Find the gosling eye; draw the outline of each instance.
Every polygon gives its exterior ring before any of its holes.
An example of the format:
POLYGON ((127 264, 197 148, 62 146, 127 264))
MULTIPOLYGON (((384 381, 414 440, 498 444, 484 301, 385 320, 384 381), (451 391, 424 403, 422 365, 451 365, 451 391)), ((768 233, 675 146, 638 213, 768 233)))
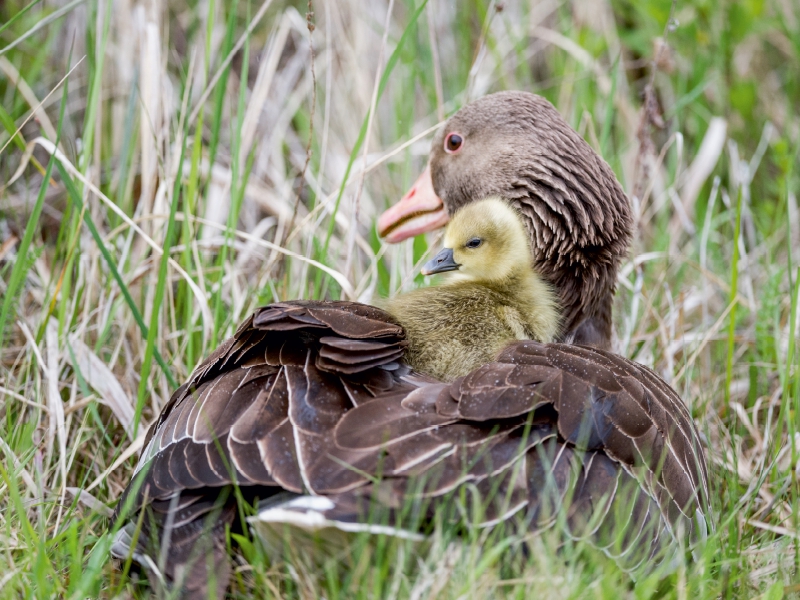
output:
POLYGON ((461 148, 464 142, 463 137, 460 133, 452 132, 446 136, 444 143, 444 150, 448 153, 453 154, 458 152, 461 148))
POLYGON ((479 247, 482 243, 483 239, 475 237, 471 239, 466 243, 466 247, 469 248, 475 248, 479 247))

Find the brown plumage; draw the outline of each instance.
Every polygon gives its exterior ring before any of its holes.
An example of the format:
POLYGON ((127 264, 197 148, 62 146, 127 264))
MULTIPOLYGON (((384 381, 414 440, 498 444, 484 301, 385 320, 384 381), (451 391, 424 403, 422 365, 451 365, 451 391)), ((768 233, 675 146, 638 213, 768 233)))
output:
POLYGON ((509 91, 488 95, 464 107, 448 120, 433 139, 428 168, 408 194, 379 220, 379 231, 392 243, 440 226, 460 207, 482 197, 497 196, 510 200, 524 217, 528 230, 536 269, 558 292, 563 312, 562 340, 605 348, 610 348, 612 304, 618 266, 628 250, 633 224, 629 202, 610 168, 568 124, 547 100, 527 92, 509 91), (460 147, 455 151, 445 143, 453 133, 461 138, 460 147))
POLYGON ((510 341, 529 339, 550 343, 557 334, 560 319, 552 289, 533 268, 527 235, 519 215, 504 200, 489 198, 466 206, 459 210, 447 226, 444 241, 445 249, 426 266, 428 273, 447 272, 444 283, 399 295, 386 302, 384 307, 404 328, 408 343, 404 357, 405 362, 415 370, 443 381, 451 381, 494 359, 510 341))
MULTIPOLYGON (((136 473, 117 506, 117 518, 125 516, 111 552, 121 558, 131 555, 159 579, 180 584, 186 598, 225 588, 228 570, 224 527, 237 524, 232 482, 237 484, 246 499, 264 498, 281 491, 325 496, 324 503, 283 508, 282 515, 315 513, 328 522, 362 526, 367 518, 366 503, 374 496, 392 516, 407 495, 425 495, 436 506, 449 501, 449 493, 466 484, 488 505, 478 525, 503 521, 534 531, 553 524, 563 510, 568 535, 593 542, 629 568, 655 560, 681 530, 694 539, 705 534, 709 505, 705 457, 689 413, 675 392, 649 369, 600 349, 525 341, 513 342, 492 362, 448 383, 415 373, 402 361, 409 340, 395 318, 382 310, 356 303, 295 301, 260 308, 207 359, 173 395, 149 431, 136 473), (379 491, 373 490, 372 476, 380 472, 386 480, 379 491)), ((495 188, 510 177, 519 184, 481 193, 506 196, 527 217, 535 266, 552 281, 564 300, 571 338, 593 331, 606 341, 613 280, 631 228, 627 205, 611 172, 542 100, 508 93, 470 105, 457 114, 496 129, 482 153, 497 160, 474 164, 495 188), (520 130, 550 134, 545 159, 541 141, 519 144, 520 130), (502 129, 503 118, 531 121, 502 129), (553 273, 571 273, 575 282, 563 281, 553 273)), ((467 203, 452 190, 472 191, 477 185, 466 166, 436 174, 432 180, 450 208, 467 203)), ((474 139, 466 121, 460 125, 468 142, 474 139)), ((440 218, 424 217, 425 225, 440 218)))
POLYGON ((117 511, 127 505, 132 515, 149 505, 137 548, 130 550, 137 519, 131 516, 111 551, 122 559, 133 551, 135 559, 154 569, 169 529, 169 546, 162 578, 173 581, 186 572, 195 587, 207 572, 205 550, 210 550, 218 584, 225 571, 224 525, 234 523, 230 483, 237 482, 247 498, 266 497, 280 491, 326 496, 332 503, 320 513, 331 522, 360 523, 369 517, 368 500, 378 498, 390 512, 402 506, 406 493, 444 499, 461 484, 474 485, 481 498, 490 498, 481 521, 488 523, 515 518, 531 531, 552 525, 566 496, 567 533, 603 547, 629 569, 661 556, 681 530, 695 540, 705 534, 704 516, 708 515, 708 481, 703 451, 691 418, 677 394, 649 369, 599 349, 528 341, 511 343, 494 361, 448 384, 415 374, 399 362, 405 343, 403 330, 388 313, 358 303, 295 301, 263 307, 194 372, 190 380, 175 393, 148 434, 136 474, 120 500, 117 511), (374 494, 370 476, 381 472, 387 487, 374 494))

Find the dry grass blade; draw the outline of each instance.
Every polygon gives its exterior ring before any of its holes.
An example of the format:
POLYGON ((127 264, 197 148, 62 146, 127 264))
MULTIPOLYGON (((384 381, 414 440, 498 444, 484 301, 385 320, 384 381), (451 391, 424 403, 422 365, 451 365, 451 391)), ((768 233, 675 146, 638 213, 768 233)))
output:
POLYGON ((128 434, 132 438, 133 429, 134 407, 132 401, 124 391, 118 380, 98 356, 74 334, 68 339, 76 360, 74 367, 78 369, 89 385, 98 393, 100 402, 110 408, 128 434))
POLYGON ((107 518, 111 517, 113 513, 113 510, 86 491, 79 488, 71 487, 67 487, 65 490, 78 499, 78 501, 97 513, 107 518))
POLYGON ((49 414, 49 408, 45 405, 44 405, 32 400, 30 400, 19 394, 13 391, 0 386, 0 394, 13 398, 18 401, 26 404, 30 406, 43 411, 49 414))
POLYGON ((7 461, 13 466, 15 470, 19 472, 20 477, 27 487, 30 494, 33 495, 37 495, 39 489, 29 471, 23 467, 20 466, 19 460, 15 455, 13 451, 2 437, 0 437, 0 448, 5 456, 7 461))
MULTIPOLYGON (((378 95, 384 56, 394 7, 394 0, 390 0, 386 12, 386 19, 378 56, 378 66, 375 73, 364 141, 362 151, 362 160, 366 168, 370 135, 377 107, 378 95)), ((353 198, 352 220, 357 223, 359 219, 361 195, 363 191, 366 169, 364 168, 358 183, 358 187, 353 198)), ((344 272, 349 273, 354 254, 356 228, 351 228, 348 235, 347 244, 347 251, 344 272)))
POLYGON ((47 382, 47 393, 50 423, 48 430, 48 455, 52 456, 53 449, 57 450, 57 458, 61 475, 62 486, 66 484, 66 460, 67 456, 64 406, 59 390, 59 376, 61 356, 58 338, 58 322, 54 319, 49 319, 46 328, 47 365, 42 366, 47 382), (58 445, 57 449, 53 448, 53 438, 57 439, 58 445))
MULTIPOLYGON (((19 125, 14 133, 0 150, 0 155, 7 148, 17 134, 21 132, 26 123, 35 117, 52 141, 57 139, 57 133, 48 116, 43 106, 83 61, 85 57, 81 57, 76 63, 49 93, 40 103, 33 92, 12 64, 5 58, 0 55, 0 68, 17 87, 30 105, 31 111, 28 117, 19 125)), ((22 173, 31 156, 26 154, 20 162, 20 166, 13 176, 4 184, 4 188, 10 186, 22 173)))
POLYGON ((89 485, 83 491, 90 492, 105 481, 107 477, 121 466, 129 459, 142 449, 146 435, 145 429, 137 438, 133 440, 114 462, 89 485))
POLYGON ((705 183, 713 171, 722 153, 727 137, 727 123, 725 119, 718 117, 713 117, 710 122, 697 154, 686 173, 681 192, 683 207, 686 212, 692 212, 695 201, 705 183))
POLYGON ((241 48, 252 32, 266 13, 273 0, 265 0, 248 25, 248 27, 238 40, 209 82, 206 88, 198 100, 189 118, 189 123, 193 124, 196 120, 206 101, 216 85, 225 70, 235 55, 241 48))

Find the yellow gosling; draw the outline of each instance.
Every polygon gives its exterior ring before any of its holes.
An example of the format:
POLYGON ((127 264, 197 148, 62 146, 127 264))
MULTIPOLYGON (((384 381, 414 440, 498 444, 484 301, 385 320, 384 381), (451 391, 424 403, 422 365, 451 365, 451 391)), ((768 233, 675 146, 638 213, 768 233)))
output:
POLYGON ((446 229, 443 250, 423 267, 422 273, 426 275, 449 272, 445 281, 437 286, 418 289, 385 301, 384 307, 404 326, 409 344, 404 358, 413 369, 441 380, 450 381, 492 360, 509 342, 530 339, 548 343, 559 334, 560 314, 553 288, 533 269, 529 238, 519 214, 501 198, 488 198, 465 206, 455 214, 446 229))

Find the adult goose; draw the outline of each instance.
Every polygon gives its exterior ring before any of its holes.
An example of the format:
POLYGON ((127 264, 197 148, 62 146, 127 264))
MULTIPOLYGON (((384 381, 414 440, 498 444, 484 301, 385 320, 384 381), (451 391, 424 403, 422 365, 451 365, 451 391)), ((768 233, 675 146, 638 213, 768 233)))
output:
MULTIPOLYGON (((402 362, 407 341, 404 330, 389 313, 359 303, 295 301, 260 308, 177 389, 150 430, 135 474, 118 505, 116 518, 124 519, 111 553, 120 558, 132 556, 158 578, 179 586, 185 598, 200 596, 213 584, 221 596, 230 577, 224 530, 237 516, 233 482, 248 500, 282 491, 326 497, 317 502, 302 501, 281 511, 281 515, 316 513, 324 522, 365 526, 365 503, 377 497, 391 513, 409 493, 442 500, 463 485, 473 486, 483 498, 489 489, 503 489, 503 503, 487 503, 482 523, 510 520, 532 530, 553 524, 564 499, 569 535, 588 539, 631 568, 660 554, 681 531, 694 538, 705 534, 709 505, 705 458, 691 417, 677 394, 649 369, 598 348, 523 340, 509 345, 494 361, 448 383, 415 373, 402 362), (371 475, 380 472, 388 484, 376 492, 371 475)), ((455 115, 434 142, 429 174, 405 197, 405 206, 380 222, 390 242, 445 222, 454 209, 486 195, 507 198, 526 218, 535 268, 553 284, 564 305, 564 339, 607 345, 610 337, 610 307, 618 263, 626 249, 631 226, 628 204, 610 169, 543 99, 529 94, 503 93, 477 101, 455 115), (407 210, 416 195, 441 200, 436 207, 407 210), (469 156, 472 164, 450 160, 469 156)))

